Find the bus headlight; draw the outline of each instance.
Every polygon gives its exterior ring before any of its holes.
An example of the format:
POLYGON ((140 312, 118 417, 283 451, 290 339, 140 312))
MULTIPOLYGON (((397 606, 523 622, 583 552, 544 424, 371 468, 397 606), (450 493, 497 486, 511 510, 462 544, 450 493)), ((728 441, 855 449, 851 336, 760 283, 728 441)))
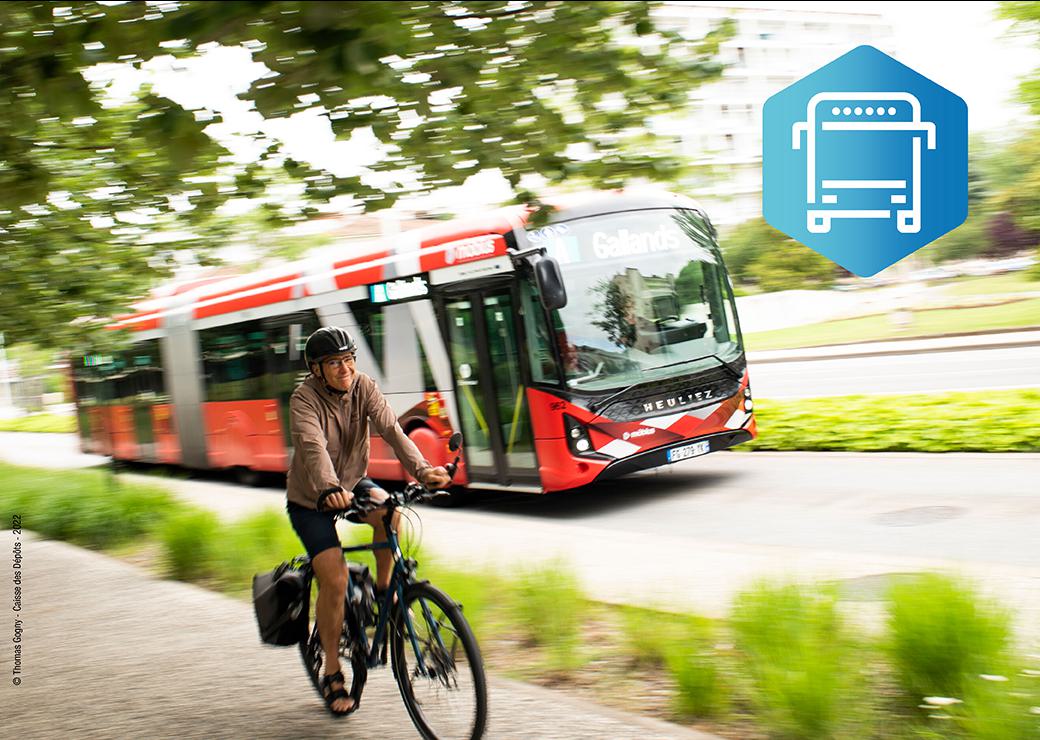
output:
POLYGON ((753 409, 753 401, 751 395, 750 387, 745 387, 744 392, 744 396, 743 407, 746 412, 750 413, 753 409))
POLYGON ((564 414, 563 417, 566 428, 566 435, 568 443, 572 453, 576 454, 589 453, 592 447, 588 432, 584 425, 569 415, 564 414))

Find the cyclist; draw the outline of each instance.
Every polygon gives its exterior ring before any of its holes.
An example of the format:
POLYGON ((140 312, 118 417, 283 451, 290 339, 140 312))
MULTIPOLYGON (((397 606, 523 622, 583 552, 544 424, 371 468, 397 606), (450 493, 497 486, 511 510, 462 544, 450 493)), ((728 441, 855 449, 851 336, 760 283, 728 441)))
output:
MULTIPOLYGON (((365 496, 376 505, 384 502, 388 494, 365 476, 369 458, 369 423, 389 443, 408 472, 429 488, 445 487, 451 481, 446 469, 432 466, 402 430, 393 411, 371 377, 356 370, 356 343, 347 331, 337 327, 321 327, 307 339, 304 356, 311 374, 296 388, 290 399, 290 427, 294 452, 287 479, 287 509, 289 517, 310 558, 319 586, 315 617, 326 660, 322 691, 329 711, 338 716, 351 713, 355 702, 347 693, 339 663, 339 636, 343 625, 347 570, 332 513, 315 510, 318 497, 329 493, 324 509, 347 509, 355 496, 365 496)), ((385 590, 390 582, 392 557, 388 549, 375 550, 377 566, 376 590, 385 590)), ((376 508, 363 518, 351 520, 370 524, 374 529, 373 542, 386 541, 381 519, 385 511, 376 508)))

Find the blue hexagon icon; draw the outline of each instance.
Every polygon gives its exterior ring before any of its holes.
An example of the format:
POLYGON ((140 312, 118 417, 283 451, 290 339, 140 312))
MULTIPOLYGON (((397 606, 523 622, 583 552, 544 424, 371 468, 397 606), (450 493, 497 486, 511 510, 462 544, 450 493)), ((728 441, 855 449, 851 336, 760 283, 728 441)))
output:
POLYGON ((763 112, 763 216, 769 224, 849 270, 863 277, 875 274, 963 223, 967 216, 967 106, 961 98, 872 46, 859 46, 767 99, 763 112))

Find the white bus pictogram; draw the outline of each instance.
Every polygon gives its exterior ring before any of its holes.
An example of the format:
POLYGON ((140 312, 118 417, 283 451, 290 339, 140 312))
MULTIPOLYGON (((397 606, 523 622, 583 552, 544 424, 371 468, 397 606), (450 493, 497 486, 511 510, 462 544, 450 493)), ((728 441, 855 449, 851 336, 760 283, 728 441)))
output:
POLYGON ((907 92, 822 92, 813 96, 807 104, 806 119, 792 125, 792 146, 796 151, 802 148, 803 133, 806 141, 806 225, 810 233, 830 233, 833 219, 889 219, 895 214, 897 231, 901 233, 918 233, 921 227, 921 140, 925 137, 928 150, 936 149, 936 131, 934 123, 921 120, 921 105, 917 97, 907 92), (855 148, 875 143, 883 145, 888 156, 872 156, 868 176, 857 177, 856 166, 864 166, 864 159, 853 156, 855 148), (865 135, 879 140, 874 143, 860 137, 865 135), (880 178, 876 174, 887 169, 892 170, 880 178), (910 165, 907 172, 907 154, 910 165))

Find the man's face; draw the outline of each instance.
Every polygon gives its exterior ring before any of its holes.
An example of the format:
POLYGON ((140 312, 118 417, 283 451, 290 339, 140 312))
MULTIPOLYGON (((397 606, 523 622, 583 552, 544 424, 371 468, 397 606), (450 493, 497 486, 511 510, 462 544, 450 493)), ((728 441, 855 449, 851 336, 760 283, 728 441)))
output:
POLYGON ((355 355, 351 353, 343 353, 325 358, 321 364, 326 383, 331 387, 340 391, 348 390, 356 373, 355 362, 355 355))

